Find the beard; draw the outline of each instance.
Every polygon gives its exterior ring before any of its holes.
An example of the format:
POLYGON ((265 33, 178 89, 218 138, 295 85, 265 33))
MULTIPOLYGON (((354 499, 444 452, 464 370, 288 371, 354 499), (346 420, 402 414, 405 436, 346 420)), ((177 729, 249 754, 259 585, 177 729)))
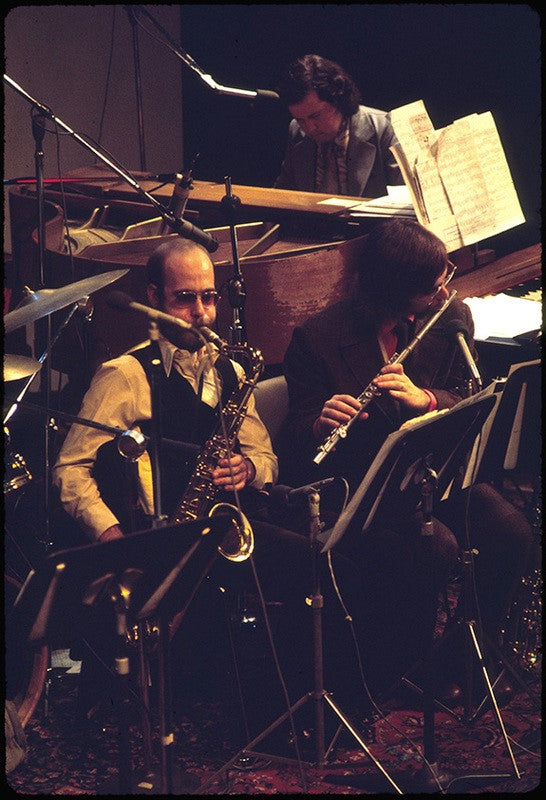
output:
POLYGON ((177 348, 191 352, 197 352, 203 346, 203 342, 195 332, 178 326, 162 320, 158 323, 158 327, 162 335, 177 348))

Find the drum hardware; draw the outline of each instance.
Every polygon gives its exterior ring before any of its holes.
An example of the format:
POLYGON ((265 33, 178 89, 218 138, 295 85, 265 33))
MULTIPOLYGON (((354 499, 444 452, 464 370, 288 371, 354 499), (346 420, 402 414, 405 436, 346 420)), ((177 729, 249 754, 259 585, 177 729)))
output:
MULTIPOLYGON (((52 337, 51 326, 48 325, 47 347, 36 362, 13 357, 6 363, 14 375, 27 370, 27 380, 3 419, 4 426, 17 410, 41 366, 46 362, 45 379, 41 391, 45 407, 49 408, 50 402, 51 372, 48 357, 51 353, 55 344, 76 311, 82 307, 82 297, 87 307, 89 299, 88 295, 109 284, 126 274, 130 270, 124 269, 105 273, 82 280, 58 289, 43 289, 35 293, 29 290, 25 299, 19 307, 4 316, 4 326, 7 333, 27 324, 36 322, 41 318, 71 305, 71 309, 52 337)), ((37 512, 43 526, 42 540, 49 548, 51 543, 50 526, 49 490, 50 480, 50 421, 48 418, 43 428, 43 467, 40 498, 41 507, 37 512)), ((15 480, 15 489, 27 477, 23 458, 19 457, 10 461, 17 472, 15 477, 9 477, 8 488, 12 486, 12 481, 15 480)), ((4 486, 6 490, 6 476, 4 486)))
POLYGON ((10 436, 8 428, 4 426, 4 496, 9 495, 26 485, 32 480, 32 476, 23 457, 10 449, 10 436))

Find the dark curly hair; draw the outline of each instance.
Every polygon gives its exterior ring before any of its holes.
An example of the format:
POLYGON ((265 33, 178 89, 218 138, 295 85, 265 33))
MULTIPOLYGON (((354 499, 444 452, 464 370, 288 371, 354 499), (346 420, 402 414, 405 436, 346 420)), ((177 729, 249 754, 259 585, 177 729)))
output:
POLYGON ((394 218, 380 222, 372 228, 363 246, 358 265, 358 275, 361 299, 365 307, 379 323, 389 318, 395 318, 406 311, 409 300, 433 291, 435 283, 448 264, 448 255, 444 243, 428 229, 411 220, 394 218))
POLYGON ((284 72, 278 87, 278 92, 282 101, 288 106, 301 102, 308 93, 314 90, 320 99, 330 103, 345 117, 349 117, 357 112, 360 101, 360 93, 352 79, 341 66, 336 63, 317 55, 308 54, 293 62, 284 72))

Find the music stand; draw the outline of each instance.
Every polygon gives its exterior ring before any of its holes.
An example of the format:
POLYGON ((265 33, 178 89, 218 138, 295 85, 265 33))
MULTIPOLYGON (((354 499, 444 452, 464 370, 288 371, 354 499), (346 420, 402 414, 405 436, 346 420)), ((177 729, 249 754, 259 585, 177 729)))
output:
MULTIPOLYGON (((312 586, 311 595, 308 602, 312 610, 312 623, 314 690, 306 693, 295 702, 281 715, 203 783, 201 789, 207 788, 215 782, 217 778, 243 757, 262 757, 287 763, 295 762, 291 758, 255 751, 254 747, 265 739, 288 719, 292 723, 294 714, 312 700, 314 704, 314 717, 316 729, 316 765, 323 766, 343 727, 349 731, 369 758, 396 792, 402 794, 400 789, 368 747, 362 737, 332 698, 331 694, 324 688, 322 618, 323 598, 320 582, 320 575, 318 560, 321 550, 319 534, 322 528, 320 517, 320 480, 314 485, 302 487, 298 490, 307 496, 309 515, 309 528, 312 586), (328 748, 325 748, 325 736, 324 703, 336 716, 340 724, 328 748)), ((292 724, 292 732, 295 737, 296 761, 301 767, 301 761, 295 731, 292 724)))
MULTIPOLYGON (((518 478, 530 479, 533 496, 531 500, 532 507, 528 513, 534 534, 537 566, 535 570, 540 578, 540 543, 541 531, 538 506, 540 502, 537 495, 540 490, 541 458, 540 418, 541 400, 541 362, 539 359, 512 365, 502 392, 497 397, 496 406, 485 427, 484 435, 474 463, 470 465, 465 482, 490 483, 502 494, 504 477, 508 477, 517 485, 518 478)), ((507 671, 527 695, 532 690, 497 644, 485 636, 489 647, 503 666, 494 683, 493 689, 507 671)), ((466 692, 464 718, 472 723, 486 705, 487 693, 472 714, 470 699, 471 683, 466 692)), ((472 553, 469 544, 466 549, 469 554, 464 565, 469 569, 472 553)))
MULTIPOLYGON (((332 529, 322 534, 324 544, 323 551, 330 550, 338 544, 349 528, 363 535, 377 517, 390 517, 394 508, 396 514, 411 513, 420 507, 423 513, 422 538, 425 555, 431 541, 432 525, 432 494, 442 497, 449 489, 465 462, 476 438, 495 405, 496 398, 486 391, 462 401, 450 410, 444 410, 423 419, 416 419, 409 427, 396 431, 388 436, 351 500, 332 529)), ((421 792, 442 789, 438 768, 434 734, 433 674, 430 660, 427 665, 423 705, 424 726, 423 741, 427 770, 423 781, 417 778, 421 792)), ((519 775, 499 712, 498 718, 517 777, 519 775)), ((431 658, 433 650, 431 641, 429 651, 431 658)), ((409 779, 415 783, 416 775, 409 779)), ((436 599, 431 597, 431 607, 436 599)))
MULTIPOLYGON (((127 619, 130 614, 141 620, 158 613, 162 618, 188 606, 218 555, 218 547, 232 524, 228 515, 219 515, 211 518, 142 531, 114 540, 56 552, 48 556, 40 566, 30 572, 15 602, 8 621, 30 646, 35 647, 44 643, 59 626, 65 631, 76 624, 81 607, 94 605, 98 600, 109 599, 114 606, 117 648, 114 669, 119 687, 117 696, 120 700, 119 727, 118 787, 108 789, 113 794, 143 794, 172 793, 171 757, 173 737, 170 731, 162 738, 162 772, 159 786, 154 784, 153 776, 148 775, 143 783, 133 780, 131 765, 128 683, 129 661, 127 634, 127 619)), ((162 733, 169 726, 162 719, 162 733)), ((166 689, 164 676, 159 684, 166 689)))
POLYGON ((477 473, 476 482, 492 482, 498 489, 502 488, 502 479, 505 474, 511 475, 520 470, 524 472, 530 471, 534 478, 540 476, 541 447, 540 436, 541 380, 541 363, 539 359, 513 365, 510 370, 481 449, 478 455, 477 473))

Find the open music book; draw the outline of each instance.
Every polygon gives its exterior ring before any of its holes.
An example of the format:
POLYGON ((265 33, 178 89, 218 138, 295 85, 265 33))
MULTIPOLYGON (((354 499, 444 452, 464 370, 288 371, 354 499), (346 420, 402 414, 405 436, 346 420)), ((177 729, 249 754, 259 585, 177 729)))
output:
POLYGON ((495 235, 525 222, 497 129, 491 113, 472 114, 457 120, 444 128, 435 130, 422 100, 394 109, 391 113, 392 124, 399 143, 391 148, 410 193, 418 221, 430 229, 443 240, 449 252, 495 235))

